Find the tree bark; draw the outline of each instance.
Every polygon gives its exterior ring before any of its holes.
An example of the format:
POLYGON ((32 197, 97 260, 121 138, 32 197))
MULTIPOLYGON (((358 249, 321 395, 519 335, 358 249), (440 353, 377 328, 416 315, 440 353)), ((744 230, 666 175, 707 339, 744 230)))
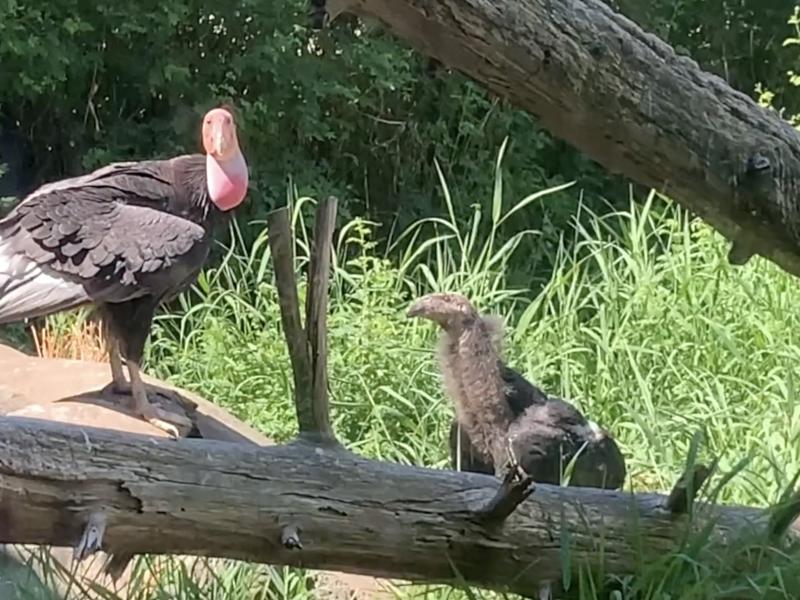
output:
POLYGON ((752 254, 760 254, 796 276, 800 273, 800 135, 777 115, 760 108, 750 97, 731 88, 721 78, 702 71, 692 59, 679 55, 668 45, 597 0, 327 0, 331 14, 345 10, 377 20, 416 49, 461 72, 540 119, 543 126, 609 169, 676 199, 735 243, 729 256, 732 263, 743 264, 752 254))
MULTIPOLYGON (((534 595, 542 584, 562 582, 563 552, 569 551, 571 570, 589 567, 620 575, 633 572, 641 562, 678 548, 689 517, 672 515, 662 508, 665 496, 540 485, 500 527, 482 525, 473 513, 493 496, 499 482, 490 476, 412 467, 363 459, 337 446, 319 446, 302 440, 283 446, 261 447, 206 440, 173 440, 16 417, 2 417, 0 429, 0 543, 77 545, 90 518, 105 525, 100 547, 110 554, 127 556, 140 553, 205 555, 430 582, 458 582, 534 595)), ((712 515, 719 519, 710 536, 720 546, 736 544, 737 534, 765 532, 767 517, 761 509, 699 505, 693 524, 699 527, 712 515)))

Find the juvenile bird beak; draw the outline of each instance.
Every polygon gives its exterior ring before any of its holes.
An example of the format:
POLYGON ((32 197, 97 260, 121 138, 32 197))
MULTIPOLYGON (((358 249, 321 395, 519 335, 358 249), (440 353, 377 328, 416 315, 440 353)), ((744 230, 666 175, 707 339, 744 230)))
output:
POLYGON ((418 306, 414 304, 407 310, 406 315, 407 318, 412 318, 417 316, 420 314, 420 310, 418 306))
POLYGON ((406 318, 412 318, 422 316, 426 313, 429 303, 427 298, 423 297, 415 301, 408 309, 406 313, 406 318))

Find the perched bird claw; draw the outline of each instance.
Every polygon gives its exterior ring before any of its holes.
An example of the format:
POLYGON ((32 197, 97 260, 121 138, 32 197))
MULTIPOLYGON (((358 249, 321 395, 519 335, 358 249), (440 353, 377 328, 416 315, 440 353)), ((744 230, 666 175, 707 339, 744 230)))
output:
POLYGON ((193 422, 184 416, 174 412, 168 411, 154 405, 145 399, 145 402, 138 402, 135 410, 137 415, 152 425, 164 431, 174 439, 182 438, 181 431, 187 432, 191 430, 193 422))
POLYGON ((507 456, 506 469, 503 479, 505 485, 524 488, 527 488, 534 483, 533 477, 524 469, 517 458, 513 445, 513 439, 509 436, 506 440, 506 452, 507 456))
POLYGON ((136 386, 128 382, 113 382, 103 390, 103 395, 111 401, 118 401, 117 396, 128 396, 132 398, 130 408, 135 416, 149 423, 155 427, 165 432, 171 437, 176 439, 185 436, 193 427, 192 421, 182 414, 164 409, 151 402, 150 397, 161 395, 171 400, 177 405, 181 405, 179 396, 170 390, 164 390, 145 384, 140 392, 136 386))
POLYGON ((179 439, 181 436, 179 431, 176 426, 169 422, 160 418, 152 416, 145 416, 144 419, 153 426, 166 432, 172 439, 179 439))
POLYGON ((513 440, 509 437, 506 441, 507 465, 508 469, 507 476, 509 478, 509 482, 514 482, 518 483, 530 478, 519 462, 513 448, 513 440))

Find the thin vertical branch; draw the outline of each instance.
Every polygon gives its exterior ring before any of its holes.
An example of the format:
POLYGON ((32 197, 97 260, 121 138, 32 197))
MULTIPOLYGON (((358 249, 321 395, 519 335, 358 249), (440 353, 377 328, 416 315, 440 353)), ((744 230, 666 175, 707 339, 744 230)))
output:
POLYGON ((306 431, 314 427, 313 417, 310 405, 312 390, 311 366, 306 345, 306 337, 301 323, 294 267, 294 240, 291 229, 289 209, 285 207, 274 211, 268 215, 268 223, 269 241, 278 295, 282 326, 287 344, 293 373, 295 403, 300 431, 306 431))
POLYGON ((305 329, 301 323, 298 295, 295 279, 294 260, 295 241, 291 229, 289 208, 282 208, 272 212, 268 217, 269 239, 276 280, 282 324, 290 356, 295 390, 294 395, 300 436, 315 438, 319 441, 336 441, 330 422, 328 398, 327 359, 327 308, 333 234, 337 209, 337 198, 330 196, 320 203, 317 209, 316 226, 311 246, 305 311, 306 315, 305 329))
POLYGON ((311 360, 312 372, 311 411, 315 427, 313 431, 325 439, 334 439, 329 414, 327 366, 327 313, 333 232, 335 225, 337 210, 337 199, 329 195, 317 208, 315 231, 312 244, 309 272, 309 288, 306 300, 306 331, 308 343, 308 352, 311 360))

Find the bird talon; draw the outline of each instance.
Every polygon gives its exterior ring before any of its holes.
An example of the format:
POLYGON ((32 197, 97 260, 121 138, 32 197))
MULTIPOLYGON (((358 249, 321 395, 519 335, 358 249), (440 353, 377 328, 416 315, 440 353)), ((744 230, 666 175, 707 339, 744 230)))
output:
POLYGON ((142 418, 152 425, 166 432, 172 437, 176 439, 181 437, 179 428, 189 430, 192 428, 192 422, 185 417, 176 413, 169 412, 149 403, 146 408, 142 411, 142 418))
POLYGON ((509 437, 506 441, 507 462, 508 470, 505 478, 509 484, 510 483, 520 484, 529 480, 533 480, 523 468, 519 462, 514 451, 513 444, 513 440, 509 437))
POLYGON ((503 477, 503 485, 510 487, 525 487, 529 485, 533 482, 533 477, 528 474, 518 463, 514 465, 510 465, 503 477))
POLYGON ((164 431, 173 439, 177 439, 181 438, 180 433, 176 427, 172 424, 156 417, 145 417, 146 421, 155 427, 164 431))

